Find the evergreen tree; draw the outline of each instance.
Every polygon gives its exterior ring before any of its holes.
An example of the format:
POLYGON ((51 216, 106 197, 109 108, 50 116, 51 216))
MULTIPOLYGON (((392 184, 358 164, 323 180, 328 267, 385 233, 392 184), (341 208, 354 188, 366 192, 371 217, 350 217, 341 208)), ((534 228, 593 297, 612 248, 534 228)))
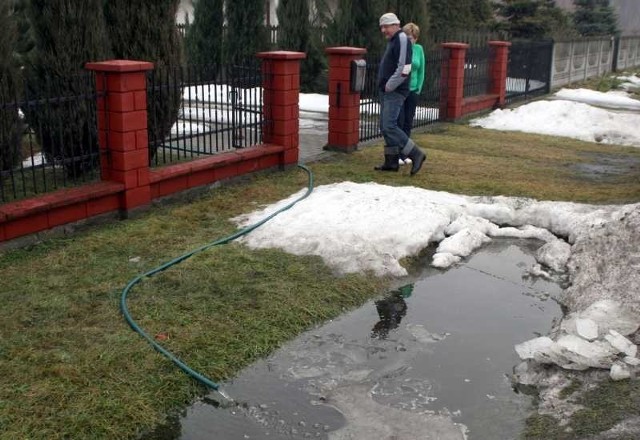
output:
POLYGON ((471 14, 473 19, 475 23, 475 27, 478 28, 486 27, 493 19, 493 12, 490 0, 477 0, 471 2, 470 8, 471 14))
POLYGON ((179 0, 148 0, 133 2, 129 0, 110 0, 105 3, 105 14, 109 38, 115 58, 149 61, 154 63, 154 75, 165 87, 162 92, 151 94, 147 101, 148 115, 148 128, 150 140, 155 140, 156 144, 149 147, 150 158, 154 157, 158 145, 169 133, 178 116, 182 92, 181 88, 173 86, 180 83, 181 66, 183 61, 182 43, 175 21, 179 0))
POLYGON ((475 20, 472 14, 472 5, 475 0, 461 0, 454 2, 446 0, 430 0, 428 4, 430 21, 430 34, 438 39, 442 39, 447 36, 452 36, 464 30, 470 30, 475 28, 475 20))
POLYGON ((543 11, 543 0, 504 0, 500 3, 495 4, 498 14, 504 20, 500 22, 499 28, 510 33, 513 38, 530 39, 539 39, 544 37, 547 33, 547 24, 544 16, 541 12, 543 11))
POLYGON ((570 16, 557 6, 555 0, 503 0, 502 2, 494 5, 499 16, 502 20, 498 22, 498 28, 511 34, 512 38, 529 39, 540 39, 554 37, 569 37, 575 35, 575 29, 570 20, 570 16))
MULTIPOLYGON (((187 58, 190 64, 195 64, 205 66, 219 66, 222 62, 222 57, 223 53, 222 49, 224 17, 223 12, 224 0, 199 0, 195 3, 194 10, 194 19, 187 29, 186 38, 186 44, 187 58)), ((213 69, 213 74, 218 69, 213 69)))
MULTIPOLYGON (((35 45, 28 58, 28 97, 45 99, 63 96, 68 97, 82 96, 87 93, 87 82, 79 76, 86 62, 106 60, 111 57, 102 8, 103 0, 30 0, 27 9, 35 45)), ((29 126, 33 128, 46 159, 51 162, 61 160, 65 169, 70 176, 77 176, 95 166, 98 149, 95 126, 95 105, 87 100, 80 100, 73 102, 54 101, 24 109, 29 126)))
POLYGON ((321 91, 323 85, 318 83, 323 79, 321 74, 325 68, 324 55, 321 50, 319 38, 312 38, 312 28, 308 0, 280 0, 276 11, 279 25, 278 30, 278 48, 286 50, 305 52, 308 56, 301 62, 301 88, 303 92, 321 91))
POLYGON ((379 17, 387 11, 384 9, 385 3, 378 0, 339 0, 338 7, 332 22, 329 25, 327 29, 327 40, 329 46, 350 46, 367 48, 370 54, 374 56, 382 51, 386 43, 384 38, 380 31, 378 24, 379 17))
POLYGON ((20 163, 20 147, 23 128, 17 109, 10 106, 6 108, 2 104, 16 102, 19 92, 18 68, 14 56, 14 51, 18 38, 16 27, 15 16, 9 3, 0 1, 0 27, 2 31, 0 35, 0 171, 8 170, 20 163))
POLYGON ((573 17, 576 29, 582 36, 611 35, 618 35, 619 31, 617 26, 617 22, 614 11, 608 0, 574 0, 576 9, 573 17))
POLYGON ((246 0, 242 1, 230 0, 226 4, 226 8, 228 28, 226 46, 229 61, 230 60, 252 60, 256 53, 266 50, 270 47, 264 22, 264 16, 265 12, 263 0, 246 0))
POLYGON ((24 66, 29 53, 33 48, 34 44, 31 27, 27 15, 28 0, 14 0, 14 9, 15 25, 17 32, 17 40, 16 40, 14 53, 17 58, 20 65, 24 66))
POLYGON ((543 23, 545 23, 545 37, 548 37, 556 39, 561 38, 574 38, 578 36, 578 33, 574 25, 571 15, 557 6, 555 0, 543 0, 540 9, 540 13, 543 23))
POLYGON ((276 12, 279 24, 278 29, 277 42, 278 48, 305 52, 310 40, 309 6, 307 0, 280 0, 277 7, 276 12))

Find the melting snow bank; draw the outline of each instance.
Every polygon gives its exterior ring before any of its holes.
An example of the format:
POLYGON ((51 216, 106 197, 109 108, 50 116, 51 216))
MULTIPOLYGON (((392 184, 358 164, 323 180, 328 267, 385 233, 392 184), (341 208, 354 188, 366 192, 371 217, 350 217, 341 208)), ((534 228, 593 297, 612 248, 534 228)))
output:
MULTIPOLYGON (((393 187, 371 183, 344 182, 317 187, 311 195, 240 240, 252 248, 280 248, 295 255, 317 255, 339 273, 372 272, 378 276, 403 276, 407 273, 400 260, 417 254, 426 247, 438 244, 431 265, 446 269, 496 237, 533 238, 546 242, 536 254, 537 265, 529 269, 531 275, 551 277, 563 273, 571 282, 560 300, 571 312, 550 335, 522 343, 515 348, 523 360, 557 365, 565 369, 584 370, 592 367, 608 369, 613 379, 628 377, 640 371, 640 361, 636 357, 637 347, 626 337, 635 333, 640 324, 640 205, 600 206, 505 197, 470 197, 409 187, 393 187)), ((299 193, 283 201, 234 219, 241 226, 253 224, 300 197, 299 193)))
MULTIPOLYGON (((379 276, 403 276, 408 273, 400 264, 400 259, 416 255, 427 246, 438 243, 438 247, 433 259, 433 266, 444 268, 456 263, 495 237, 534 238, 547 242, 536 256, 540 264, 547 270, 564 272, 571 252, 570 245, 594 228, 623 216, 620 206, 594 206, 563 202, 540 202, 532 199, 501 197, 471 197, 410 187, 392 187, 373 183, 357 184, 350 181, 317 187, 310 196, 241 239, 247 245, 254 248, 279 248, 296 255, 317 255, 339 273, 365 272, 370 271, 379 276)), ((240 227, 255 223, 290 203, 301 195, 302 191, 284 200, 257 211, 233 219, 240 227)))
POLYGON ((640 372, 640 361, 637 357, 637 346, 626 337, 633 338, 640 325, 640 205, 629 205, 620 208, 608 220, 597 223, 576 236, 568 263, 571 285, 563 294, 562 302, 572 311, 552 331, 550 337, 534 338, 515 347, 522 360, 533 360, 540 363, 557 365, 565 369, 580 370, 591 368, 608 369, 613 380, 628 378, 640 372))
POLYGON ((637 127, 640 123, 640 115, 633 113, 623 113, 594 107, 585 103, 561 100, 550 101, 540 100, 512 109, 496 110, 485 117, 475 119, 471 121, 471 125, 491 129, 517 131, 567 137, 592 142, 640 147, 640 132, 637 127))
MULTIPOLYGON (((567 267, 570 274, 571 286, 564 292, 562 301, 571 312, 561 321, 555 325, 548 337, 532 339, 516 346, 516 350, 524 361, 515 368, 513 378, 515 385, 534 385, 539 398, 539 413, 553 416, 561 421, 566 421, 573 413, 582 408, 574 403, 580 399, 575 396, 593 388, 595 384, 610 378, 614 380, 637 377, 640 370, 636 344, 640 341, 640 334, 637 330, 640 322, 640 205, 628 205, 620 208, 611 219, 594 226, 576 237, 567 267), (561 391, 573 383, 582 383, 571 399, 563 399, 561 391)), ((640 438, 640 424, 634 419, 621 421, 610 430, 592 439, 627 438, 640 438)))
MULTIPOLYGON (((562 272, 570 284, 560 299, 569 313, 552 328, 549 335, 518 344, 515 349, 524 361, 515 368, 513 379, 516 385, 534 385, 538 391, 540 399, 539 411, 565 420, 579 408, 559 396, 561 390, 571 383, 571 377, 579 373, 584 389, 605 378, 622 379, 640 373, 640 361, 637 356, 638 328, 640 324, 640 204, 609 206, 599 206, 508 197, 470 197, 409 187, 391 187, 373 183, 361 184, 345 182, 317 187, 309 197, 241 239, 249 246, 257 248, 280 248, 296 255, 316 255, 340 273, 371 271, 377 275, 404 276, 406 272, 399 262, 402 258, 416 254, 429 245, 438 245, 432 264, 444 268, 456 263, 495 237, 535 238, 545 242, 536 255, 538 265, 529 269, 531 274, 549 276, 562 272)), ((235 219, 240 226, 252 224, 288 204, 301 195, 302 191, 288 199, 235 219)), ((614 429, 630 429, 620 425, 614 429)))
POLYGON ((640 101, 632 98, 624 91, 618 91, 602 92, 586 89, 562 89, 554 94, 554 97, 570 101, 581 102, 587 104, 616 109, 640 110, 640 101))

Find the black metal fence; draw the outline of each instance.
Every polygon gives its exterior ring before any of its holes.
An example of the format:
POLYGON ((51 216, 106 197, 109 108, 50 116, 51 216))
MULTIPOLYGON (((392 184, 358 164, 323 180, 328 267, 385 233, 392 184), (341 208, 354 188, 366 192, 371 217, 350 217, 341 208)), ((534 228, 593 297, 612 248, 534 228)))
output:
POLYGON ((221 66, 191 66, 176 68, 162 68, 150 72, 148 78, 148 100, 149 144, 151 165, 162 165, 246 147, 260 143, 262 138, 263 119, 262 114, 262 76, 259 60, 249 60, 221 66))
MULTIPOLYGON (((439 108, 441 89, 441 79, 442 65, 444 58, 444 52, 439 49, 429 51, 425 51, 426 66, 425 73, 425 79, 422 91, 418 99, 418 105, 412 127, 423 127, 437 122, 439 117, 439 108)), ((369 54, 365 57, 367 64, 367 70, 365 82, 365 88, 360 97, 360 114, 359 141, 366 141, 382 137, 380 130, 379 91, 377 80, 378 69, 381 55, 377 54, 369 54)))
MULTIPOLYGON (((22 70, 12 88, 12 96, 5 93, 0 94, 0 203, 13 201, 59 189, 99 180, 99 155, 96 116, 96 103, 98 96, 95 85, 95 78, 92 72, 82 71, 66 77, 57 77, 50 75, 36 77, 26 70, 22 70)), ((8 90, 0 84, 0 89, 8 90)))
POLYGON ((524 100, 549 93, 551 85, 551 74, 553 59, 553 41, 536 41, 513 42, 509 50, 509 57, 507 70, 506 99, 506 104, 510 104, 517 101, 524 100))
POLYGON ((490 73, 489 71, 491 59, 491 52, 489 47, 472 47, 467 50, 465 55, 464 78, 464 83, 463 94, 464 98, 482 95, 488 93, 490 85, 490 73))

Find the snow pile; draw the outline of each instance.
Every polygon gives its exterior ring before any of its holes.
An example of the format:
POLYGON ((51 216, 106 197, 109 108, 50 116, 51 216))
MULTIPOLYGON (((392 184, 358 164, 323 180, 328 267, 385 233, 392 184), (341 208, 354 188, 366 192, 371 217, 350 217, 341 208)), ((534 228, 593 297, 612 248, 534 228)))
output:
POLYGON ((562 89, 555 93, 554 97, 565 100, 579 102, 596 106, 618 109, 636 110, 640 110, 640 101, 632 98, 628 96, 627 92, 621 91, 611 91, 606 93, 587 89, 562 89))
POLYGON ((636 357, 638 348, 634 343, 625 337, 636 332, 640 326, 640 319, 617 302, 612 300, 600 300, 583 311, 571 313, 562 320, 558 334, 553 338, 545 336, 532 339, 515 346, 516 351, 522 360, 531 360, 545 364, 555 364, 565 369, 576 370, 585 370, 589 368, 609 369, 611 378, 615 380, 625 379, 640 371, 640 359, 636 357))
POLYGON ((619 76, 616 78, 624 82, 619 86, 624 90, 628 90, 626 91, 640 89, 640 77, 639 77, 635 74, 628 76, 619 76))
MULTIPOLYGON (((571 311, 556 327, 549 337, 536 338, 517 345, 516 350, 520 357, 528 363, 555 364, 568 370, 584 370, 589 368, 608 369, 611 379, 618 380, 634 376, 640 372, 640 360, 637 356, 637 347, 632 340, 637 338, 637 332, 640 325, 640 252, 640 205, 628 205, 614 211, 607 221, 595 222, 575 236, 566 267, 571 276, 571 286, 564 291, 562 301, 571 311)), ((533 381, 528 364, 519 366, 516 370, 516 378, 523 383, 533 381)))
POLYGON ((471 121, 471 125, 491 129, 517 131, 567 137, 584 141, 640 147, 640 114, 616 112, 595 107, 584 103, 563 100, 543 101, 538 101, 512 109, 496 110, 485 117, 475 119, 471 121))
MULTIPOLYGON (((539 202, 532 199, 501 197, 470 197, 412 187, 394 187, 372 183, 358 184, 350 181, 317 187, 308 197, 241 239, 247 245, 253 248, 279 248, 296 255, 317 255, 338 273, 372 272, 376 275, 404 276, 408 273, 399 263, 403 258, 416 255, 430 244, 439 244, 432 264, 443 269, 459 261, 495 237, 534 238, 548 243, 539 253, 539 263, 550 271, 564 272, 569 255, 569 248, 578 235, 586 231, 593 225, 608 221, 614 214, 617 208, 613 206, 595 206, 562 202, 539 202), (567 242, 557 236, 567 237, 567 242)), ((255 223, 301 196, 302 191, 284 200, 257 211, 234 218, 240 228, 255 223)))

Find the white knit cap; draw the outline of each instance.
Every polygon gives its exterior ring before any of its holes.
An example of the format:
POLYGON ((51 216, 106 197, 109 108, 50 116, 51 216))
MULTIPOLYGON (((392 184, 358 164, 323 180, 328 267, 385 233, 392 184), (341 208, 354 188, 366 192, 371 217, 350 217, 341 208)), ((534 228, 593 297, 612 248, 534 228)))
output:
POLYGON ((400 20, 398 18, 395 14, 390 12, 391 13, 386 13, 381 16, 379 21, 379 25, 381 26, 386 25, 400 24, 400 20))

